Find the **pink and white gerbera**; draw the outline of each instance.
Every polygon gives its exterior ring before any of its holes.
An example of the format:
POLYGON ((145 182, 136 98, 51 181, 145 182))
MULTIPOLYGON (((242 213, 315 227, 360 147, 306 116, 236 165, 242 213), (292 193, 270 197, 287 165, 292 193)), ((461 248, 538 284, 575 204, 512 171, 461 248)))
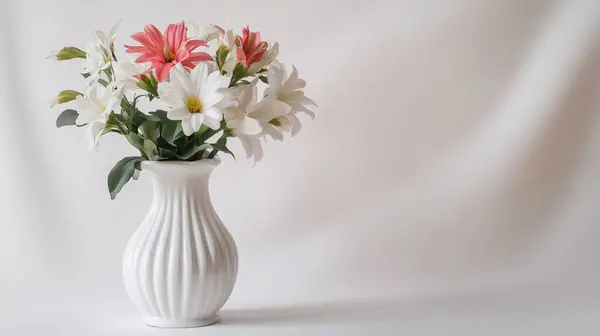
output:
POLYGON ((211 56, 204 52, 193 52, 199 47, 203 47, 207 46, 206 41, 199 39, 189 39, 187 36, 187 28, 182 20, 179 24, 169 24, 165 30, 164 35, 153 25, 149 24, 144 27, 144 32, 140 32, 130 35, 133 39, 141 44, 141 46, 125 46, 128 53, 138 53, 142 54, 136 60, 137 63, 143 63, 150 62, 151 64, 149 71, 155 70, 157 79, 162 82, 167 78, 171 69, 177 64, 181 63, 183 67, 189 71, 200 62, 213 60, 211 56))

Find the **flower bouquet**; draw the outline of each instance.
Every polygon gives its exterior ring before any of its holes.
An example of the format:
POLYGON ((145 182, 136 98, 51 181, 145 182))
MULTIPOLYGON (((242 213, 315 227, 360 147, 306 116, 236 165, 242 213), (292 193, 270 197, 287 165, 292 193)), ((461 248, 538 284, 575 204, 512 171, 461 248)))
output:
POLYGON ((96 31, 83 50, 76 47, 65 47, 51 56, 57 60, 83 59, 83 76, 86 82, 84 90, 62 90, 52 104, 62 104, 74 101, 75 109, 66 109, 57 118, 56 127, 71 125, 85 126, 91 147, 97 146, 100 136, 109 133, 121 133, 139 152, 140 156, 124 158, 115 165, 108 178, 109 191, 112 199, 132 177, 137 177, 141 161, 195 161, 214 158, 218 151, 233 155, 227 145, 229 138, 236 138, 240 140, 248 158, 262 159, 262 142, 268 137, 281 141, 285 132, 296 135, 302 126, 297 114, 303 112, 314 118, 314 113, 306 107, 316 104, 303 93, 305 81, 299 78, 294 66, 289 76, 284 65, 277 60, 279 44, 262 41, 260 32, 252 32, 247 26, 239 36, 214 24, 201 28, 191 22, 168 25, 163 33, 153 25, 146 25, 143 32, 134 33, 131 38, 140 45, 125 45, 123 56, 115 46, 116 27, 107 35, 100 31, 96 31), (151 110, 143 110, 142 105, 150 105, 151 110), (264 87, 262 94, 257 93, 264 87))
POLYGON ((65 90, 59 93, 53 104, 74 103, 74 109, 66 109, 58 117, 56 127, 74 125, 85 128, 91 147, 97 146, 100 136, 109 133, 118 133, 139 151, 139 156, 125 157, 117 163, 108 175, 108 189, 113 199, 126 183, 143 169, 152 175, 154 192, 150 209, 126 248, 123 261, 123 272, 127 292, 148 325, 160 327, 188 327, 208 325, 218 321, 217 313, 228 298, 233 288, 237 272, 237 250, 232 237, 215 212, 208 191, 208 183, 211 172, 220 162, 218 152, 234 155, 227 146, 231 138, 239 138, 248 158, 262 159, 262 143, 268 138, 281 141, 285 133, 296 134, 302 127, 297 113, 313 114, 306 106, 316 106, 303 92, 305 81, 299 78, 295 66, 288 75, 285 66, 277 61, 279 44, 262 41, 260 33, 244 28, 239 36, 214 24, 201 28, 190 22, 167 25, 163 33, 153 25, 146 25, 143 31, 130 36, 135 41, 122 49, 115 46, 115 27, 108 35, 97 30, 84 48, 66 47, 53 54, 53 58, 60 61, 82 59, 85 84, 81 91, 65 90))

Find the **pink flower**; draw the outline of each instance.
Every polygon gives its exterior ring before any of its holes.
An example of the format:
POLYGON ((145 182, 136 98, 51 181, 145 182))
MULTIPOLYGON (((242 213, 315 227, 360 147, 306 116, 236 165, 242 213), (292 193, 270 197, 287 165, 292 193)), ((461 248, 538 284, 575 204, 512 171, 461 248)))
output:
POLYGON ((193 52, 196 48, 207 45, 204 40, 196 39, 188 39, 187 34, 187 28, 182 20, 179 24, 170 24, 166 29, 164 35, 153 25, 145 25, 144 32, 140 32, 130 35, 133 39, 141 44, 141 46, 125 46, 128 53, 138 53, 142 54, 136 60, 137 63, 141 63, 152 62, 149 71, 155 70, 157 79, 161 82, 167 78, 171 68, 180 63, 188 70, 193 69, 198 62, 213 60, 211 56, 204 52, 193 52))
POLYGON ((243 63, 247 67, 254 63, 259 62, 266 52, 268 48, 269 44, 264 41, 261 42, 260 32, 250 32, 248 27, 242 29, 243 36, 237 36, 236 41, 236 57, 238 62, 243 63))

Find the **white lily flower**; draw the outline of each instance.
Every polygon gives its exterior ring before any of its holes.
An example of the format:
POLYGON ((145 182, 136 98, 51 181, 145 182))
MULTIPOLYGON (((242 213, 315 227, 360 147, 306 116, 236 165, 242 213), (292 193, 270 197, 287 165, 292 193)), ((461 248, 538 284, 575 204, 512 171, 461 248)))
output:
POLYGON ((220 34, 221 28, 215 25, 208 25, 200 26, 195 23, 190 21, 186 21, 185 24, 188 29, 188 35, 187 33, 188 38, 193 39, 199 39, 203 40, 207 42, 218 39, 220 34))
POLYGON ((294 66, 292 73, 288 76, 284 65, 277 63, 271 66, 266 74, 270 86, 265 91, 265 100, 269 102, 270 107, 274 110, 273 115, 277 115, 274 119, 270 120, 270 124, 275 128, 270 127, 269 134, 276 139, 281 137, 279 133, 290 130, 293 136, 297 134, 302 126, 299 119, 297 118, 296 113, 303 112, 314 118, 314 113, 305 106, 309 105, 316 106, 315 102, 307 97, 301 89, 305 87, 306 82, 298 77, 297 69, 294 66))
POLYGON ((235 89, 238 94, 238 105, 227 108, 224 112, 227 126, 233 130, 235 134, 241 141, 248 158, 254 158, 256 162, 263 158, 262 142, 265 138, 267 134, 277 140, 284 139, 280 127, 285 125, 273 120, 278 120, 283 117, 280 110, 272 109, 273 103, 264 99, 259 101, 256 84, 258 80, 254 80, 252 83, 241 86, 235 89))
POLYGON ((228 105, 229 99, 220 89, 221 76, 219 71, 212 71, 212 66, 204 62, 199 64, 189 73, 179 64, 172 68, 170 72, 170 82, 165 82, 159 83, 158 91, 161 98, 160 100, 168 106, 168 112, 167 117, 172 120, 181 120, 183 132, 188 136, 198 131, 203 123, 214 131, 220 127, 220 122, 223 118, 223 114, 222 109, 228 105))
POLYGON ((113 60, 112 54, 114 42, 116 36, 116 32, 120 23, 117 23, 111 30, 108 35, 101 31, 96 31, 88 42, 85 49, 86 54, 86 58, 84 61, 84 72, 90 74, 88 80, 90 85, 99 79, 102 71, 110 67, 113 60))
POLYGON ((139 89, 137 85, 138 81, 137 76, 146 72, 148 68, 148 63, 137 63, 133 61, 127 60, 120 60, 112 63, 115 80, 111 84, 115 88, 123 88, 126 90, 135 90, 139 89))
POLYGON ((222 68, 226 73, 231 74, 237 62, 236 55, 237 48, 236 45, 236 36, 232 30, 225 30, 218 26, 213 26, 219 31, 218 40, 218 47, 225 47, 228 51, 228 53, 224 63, 223 62, 222 68))
POLYGON ((121 110, 120 105, 123 95, 122 89, 118 89, 114 90, 110 88, 106 88, 97 84, 88 89, 83 96, 79 96, 74 100, 79 114, 76 120, 76 124, 80 126, 87 125, 90 144, 92 148, 97 146, 99 137, 103 134, 107 119, 111 112, 119 114, 121 110))
POLYGON ((271 109, 266 105, 264 100, 258 102, 258 97, 256 85, 256 81, 250 84, 242 85, 234 90, 238 97, 237 106, 228 107, 224 112, 228 128, 233 129, 236 135, 249 135, 253 136, 261 133, 263 129, 263 124, 268 122, 271 109))

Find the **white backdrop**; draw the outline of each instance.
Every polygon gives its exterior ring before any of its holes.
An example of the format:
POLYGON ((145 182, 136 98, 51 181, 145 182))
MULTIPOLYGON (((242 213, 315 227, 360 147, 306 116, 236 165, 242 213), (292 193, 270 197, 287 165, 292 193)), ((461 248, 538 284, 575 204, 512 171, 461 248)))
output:
MULTIPOLYGON (((117 160, 133 152, 124 139, 106 135, 97 150, 89 153, 82 129, 55 129, 54 121, 61 108, 50 109, 48 102, 61 90, 82 87, 79 61, 57 63, 43 57, 67 44, 83 47, 93 30, 106 30, 123 18, 116 44, 129 42, 128 36, 150 22, 160 27, 183 19, 260 30, 265 39, 280 41, 280 61, 296 65, 308 84, 306 93, 318 103, 317 115, 296 138, 267 145, 265 159, 254 166, 240 154, 237 162, 227 156, 213 175, 211 189, 215 207, 237 241, 241 259, 238 282, 225 309, 249 326, 238 326, 236 334, 268 335, 269 329, 252 329, 253 322, 268 327, 283 309, 299 318, 313 307, 316 315, 327 315, 322 302, 339 312, 357 302, 404 304, 407 310, 368 331, 373 334, 393 335, 410 325, 415 335, 468 335, 458 324, 434 332, 407 318, 397 327, 392 323, 418 303, 442 300, 451 304, 467 298, 487 303, 491 294, 541 293, 539 297, 560 293, 560 298, 595 298, 600 291, 600 206, 600 0, 529 1, 423 0, 355 1, 195 1, 5 0, 0 15, 0 104, 1 196, 0 273, 0 335, 67 335, 115 334, 115 330, 146 333, 125 293, 121 278, 121 258, 125 245, 147 210, 151 194, 147 176, 127 185, 114 202, 109 199, 105 178, 117 160)), ((600 309, 589 315, 587 334, 598 334, 594 323, 600 309)), ((518 333, 505 331, 512 322, 501 322, 494 329, 501 335, 518 333)), ((465 322, 503 314, 465 315, 465 322)), ((581 328, 580 320, 564 318, 569 309, 557 315, 581 328)), ((292 329, 272 335, 294 334, 292 329)), ((526 335, 549 335, 538 331, 526 335)))

